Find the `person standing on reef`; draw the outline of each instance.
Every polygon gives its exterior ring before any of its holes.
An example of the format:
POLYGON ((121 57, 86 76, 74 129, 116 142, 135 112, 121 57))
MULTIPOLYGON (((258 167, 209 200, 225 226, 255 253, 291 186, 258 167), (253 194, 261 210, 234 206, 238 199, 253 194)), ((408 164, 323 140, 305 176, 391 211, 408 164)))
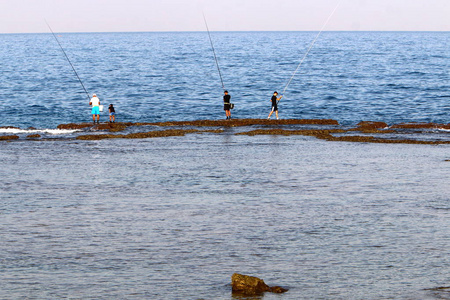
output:
POLYGON ((271 99, 272 104, 272 108, 271 111, 268 116, 268 118, 269 120, 274 111, 275 112, 277 121, 279 119, 278 114, 278 110, 277 105, 278 101, 283 97, 281 95, 278 99, 277 97, 278 93, 275 91, 271 99))
POLYGON ((109 111, 109 115, 110 113, 109 119, 110 123, 115 123, 115 109, 113 105, 114 104, 110 104, 108 109, 109 111))
POLYGON ((231 104, 230 99, 231 101, 231 97, 225 89, 223 98, 224 104, 224 110, 226 114, 226 120, 231 119, 231 104))
POLYGON ((89 104, 92 105, 92 112, 93 122, 95 125, 95 118, 97 118, 97 124, 99 124, 100 110, 100 101, 96 94, 93 94, 93 96, 91 99, 89 104))

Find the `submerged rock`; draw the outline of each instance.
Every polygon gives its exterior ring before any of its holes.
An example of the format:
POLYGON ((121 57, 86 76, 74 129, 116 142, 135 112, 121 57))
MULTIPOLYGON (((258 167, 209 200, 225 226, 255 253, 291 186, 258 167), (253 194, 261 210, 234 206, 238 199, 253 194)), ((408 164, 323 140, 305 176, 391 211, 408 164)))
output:
POLYGON ((250 296, 260 295, 266 292, 281 293, 288 291, 287 289, 278 286, 270 287, 261 279, 256 277, 250 276, 234 273, 231 278, 232 282, 232 292, 235 294, 240 294, 250 296))
POLYGON ((402 123, 391 126, 391 128, 396 129, 428 129, 437 128, 450 129, 450 124, 445 124, 427 123, 402 123))
POLYGON ((151 138, 160 137, 183 136, 186 134, 193 133, 198 133, 198 130, 181 130, 169 129, 169 130, 134 133, 126 134, 127 135, 119 134, 102 134, 80 135, 75 139, 82 140, 94 140, 113 139, 117 138, 134 139, 138 139, 151 138))
POLYGON ((364 121, 360 121, 362 122, 358 123, 356 128, 352 129, 349 130, 352 131, 358 131, 364 133, 393 133, 396 131, 392 130, 388 130, 385 128, 388 128, 388 124, 384 122, 364 121))
POLYGON ((234 134, 237 135, 247 135, 251 136, 260 135, 283 135, 287 136, 292 135, 319 136, 324 135, 329 135, 332 133, 344 133, 347 131, 338 129, 325 130, 311 129, 296 130, 276 129, 275 129, 256 129, 258 130, 254 130, 246 132, 241 132, 234 134))
POLYGON ((382 129, 388 127, 387 123, 383 122, 364 121, 361 121, 361 122, 357 124, 358 128, 369 129, 382 129))
POLYGON ((39 134, 30 134, 32 135, 28 135, 27 138, 32 138, 30 139, 35 138, 39 138, 42 136, 39 134))

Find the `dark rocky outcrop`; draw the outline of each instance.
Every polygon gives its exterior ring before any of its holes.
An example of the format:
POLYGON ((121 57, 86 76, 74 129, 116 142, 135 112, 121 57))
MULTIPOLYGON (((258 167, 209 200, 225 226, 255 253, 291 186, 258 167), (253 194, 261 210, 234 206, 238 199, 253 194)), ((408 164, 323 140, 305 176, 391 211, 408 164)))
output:
POLYGON ((237 294, 249 296, 254 296, 261 295, 266 292, 281 293, 288 291, 287 289, 278 286, 270 287, 261 279, 256 277, 250 276, 234 273, 231 278, 232 282, 232 290, 233 294, 237 294))
POLYGON ((361 123, 358 123, 356 128, 348 130, 351 131, 358 131, 364 133, 376 133, 374 134, 381 133, 392 133, 396 131, 392 130, 387 130, 388 124, 384 122, 363 121, 359 122, 361 123))
POLYGON ((387 123, 383 122, 364 121, 363 121, 361 121, 361 122, 357 124, 358 128, 367 129, 381 129, 386 128, 388 127, 387 123))
POLYGON ((90 128, 94 128, 98 130, 104 130, 114 132, 121 131, 125 129, 130 126, 134 126, 134 123, 102 123, 98 124, 86 123, 70 123, 68 124, 61 124, 57 126, 58 129, 73 130, 78 130, 90 128))
MULTIPOLYGON (((450 144, 445 132, 430 129, 450 129, 450 124, 420 123, 404 123, 391 126, 383 122, 365 121, 359 122, 355 128, 349 128, 345 126, 340 126, 336 120, 328 119, 285 119, 279 120, 257 119, 240 119, 224 120, 215 120, 176 121, 166 122, 142 123, 125 122, 92 124, 93 123, 74 123, 57 125, 58 129, 79 129, 87 133, 79 135, 76 139, 81 140, 94 140, 123 138, 132 139, 159 137, 182 136, 189 133, 221 133, 228 127, 253 127, 251 131, 240 130, 234 135, 246 135, 250 136, 261 135, 281 135, 285 136, 294 135, 314 136, 319 139, 330 141, 369 143, 414 144, 426 144, 431 145, 450 144), (131 131, 138 131, 145 130, 146 126, 150 126, 153 130, 158 127, 173 128, 166 130, 156 130, 126 134, 112 134, 116 132, 122 131, 130 127, 134 127, 131 131), (405 137, 415 133, 432 135, 428 138, 419 140, 419 136, 411 139, 405 137), (105 131, 102 133, 91 134, 91 131, 105 131), (389 133, 382 138, 379 134, 389 133), (201 127, 208 130, 200 130, 201 127)), ((1 136, 0 140, 7 140, 18 139, 18 136, 1 136)), ((26 138, 38 138, 38 135, 30 135, 26 138)), ((15 127, 2 127, 6 129, 15 127)))
POLYGON ((9 135, 7 136, 0 136, 0 140, 12 140, 19 139, 19 136, 15 135, 9 135))
POLYGON ((279 120, 257 119, 233 119, 229 120, 207 120, 185 121, 168 122, 150 123, 139 123, 135 125, 143 125, 166 126, 187 126, 210 127, 214 127, 218 126, 229 127, 248 126, 259 125, 339 125, 338 121, 330 119, 285 119, 279 120))
POLYGON ((299 135, 312 136, 329 135, 332 133, 344 133, 347 131, 338 129, 326 130, 307 129, 303 130, 296 130, 274 129, 259 129, 257 130, 253 130, 248 132, 244 132, 236 133, 236 135, 247 135, 251 136, 260 135, 299 135))
POLYGON ((32 139, 36 138, 40 138, 42 136, 38 134, 31 134, 26 137, 32 139))
POLYGON ((259 125, 339 125, 338 121, 330 119, 288 119, 278 120, 256 119, 232 119, 230 120, 206 120, 184 121, 155 122, 147 123, 133 123, 129 122, 125 123, 99 123, 101 124, 83 123, 78 124, 74 123, 66 124, 61 124, 56 127, 59 129, 84 129, 93 127, 98 130, 119 131, 123 130, 131 126, 150 126, 173 127, 189 126, 194 127, 235 127, 259 125))
POLYGON ((149 132, 133 133, 125 135, 123 134, 101 134, 81 135, 76 138, 79 140, 92 140, 113 139, 117 138, 134 139, 152 138, 159 137, 180 136, 184 136, 185 134, 192 133, 196 133, 200 131, 196 130, 165 130, 163 131, 153 131, 149 132))
POLYGON ((370 143, 374 143, 397 144, 416 144, 431 145, 450 144, 450 141, 426 141, 422 140, 400 139, 388 139, 376 138, 372 136, 339 136, 337 137, 331 135, 322 137, 316 136, 317 138, 321 138, 330 141, 353 142, 370 143))
POLYGON ((450 129, 450 124, 446 124, 426 123, 399 123, 401 124, 396 124, 391 126, 391 128, 396 129, 430 129, 435 128, 450 129))

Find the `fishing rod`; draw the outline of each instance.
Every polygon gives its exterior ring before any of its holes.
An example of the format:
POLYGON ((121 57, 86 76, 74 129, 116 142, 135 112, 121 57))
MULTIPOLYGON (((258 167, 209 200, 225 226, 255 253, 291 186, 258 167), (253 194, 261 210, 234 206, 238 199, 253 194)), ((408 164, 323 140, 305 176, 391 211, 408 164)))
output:
POLYGON ((45 21, 53 36, 57 42, 65 56, 67 60, 71 66, 80 83, 84 90, 89 100, 91 99, 89 94, 81 80, 78 74, 70 60, 67 55, 61 44, 55 34, 47 21, 45 19, 45 21))
POLYGON ((211 45, 215 60, 217 68, 217 69, 219 73, 220 78, 223 90, 225 91, 225 88, 221 71, 219 65, 215 50, 213 43, 208 26, 206 18, 204 13, 203 12, 203 16, 206 27, 208 34, 211 45))
POLYGON ((338 3, 324 24, 321 29, 312 42, 301 60, 290 79, 283 90, 281 97, 282 96, 283 96, 298 71, 308 55, 316 42, 323 31, 340 5, 342 1, 342 0, 338 2, 338 3))

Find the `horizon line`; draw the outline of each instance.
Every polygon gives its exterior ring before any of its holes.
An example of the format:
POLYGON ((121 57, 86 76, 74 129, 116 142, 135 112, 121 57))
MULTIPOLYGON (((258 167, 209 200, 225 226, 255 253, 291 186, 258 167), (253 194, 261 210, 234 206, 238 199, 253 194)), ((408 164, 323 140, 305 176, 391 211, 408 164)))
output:
MULTIPOLYGON (((206 32, 206 30, 194 30, 190 31, 188 30, 184 31, 182 30, 178 31, 172 30, 160 31, 56 31, 56 33, 76 34, 109 33, 197 33, 206 32)), ((360 33, 369 32, 387 32, 385 33, 394 32, 420 32, 424 33, 428 32, 439 33, 446 33, 450 31, 446 30, 325 30, 322 32, 362 32, 360 33)), ((227 33, 225 32, 234 33, 266 32, 317 32, 320 30, 214 30, 210 32, 216 32, 227 33)), ((0 35, 29 34, 52 34, 49 32, 0 32, 0 35)))

